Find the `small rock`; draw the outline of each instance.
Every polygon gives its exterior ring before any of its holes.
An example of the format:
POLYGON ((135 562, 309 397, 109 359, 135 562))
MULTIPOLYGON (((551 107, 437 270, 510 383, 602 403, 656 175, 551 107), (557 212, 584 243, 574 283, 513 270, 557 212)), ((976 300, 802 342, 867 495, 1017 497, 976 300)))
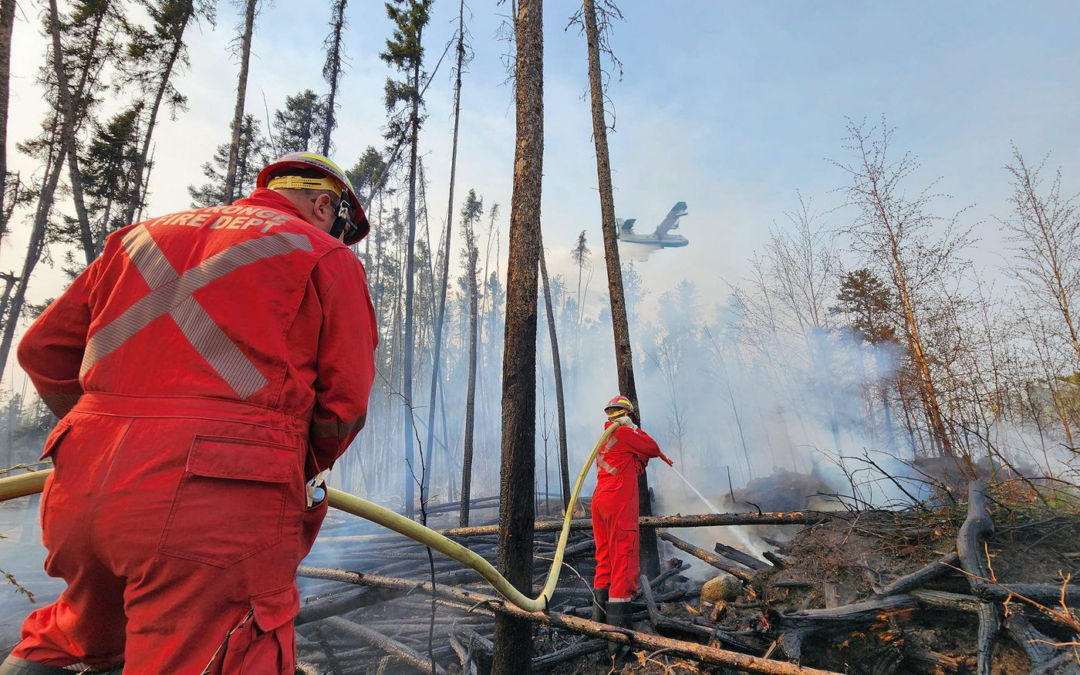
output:
POLYGON ((707 602, 714 603, 729 602, 738 598, 742 592, 742 584, 735 576, 723 572, 714 578, 708 581, 702 586, 701 593, 701 599, 707 602))

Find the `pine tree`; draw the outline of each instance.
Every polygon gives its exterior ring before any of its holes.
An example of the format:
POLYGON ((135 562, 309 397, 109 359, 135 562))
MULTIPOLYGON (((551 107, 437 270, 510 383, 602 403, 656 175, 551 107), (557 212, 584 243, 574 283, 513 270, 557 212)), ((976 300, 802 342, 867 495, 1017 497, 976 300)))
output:
MULTIPOLYGON (((632 348, 626 307, 618 246, 605 113, 605 96, 600 59, 602 52, 612 56, 604 36, 612 18, 622 18, 614 4, 606 0, 602 6, 603 26, 599 21, 595 0, 583 0, 583 19, 587 41, 588 61, 594 141, 596 147, 597 167, 605 258, 607 268, 609 296, 614 336, 615 355, 620 393, 631 400, 640 414, 634 374, 632 348)), ((647 530, 642 532, 640 553, 642 570, 650 577, 659 573, 659 557, 655 532, 647 530)), ((643 471, 638 478, 639 490, 639 515, 650 516, 652 511, 647 475, 643 471)))
POLYGON ((374 146, 368 146, 352 169, 347 171, 347 176, 351 181, 364 209, 370 209, 374 189, 382 180, 387 169, 387 165, 381 154, 374 146))
POLYGON ((15 16, 16 0, 0 0, 0 241, 2 241, 7 229, 7 220, 5 204, 8 183, 7 174, 7 130, 10 93, 9 89, 10 81, 11 47, 15 16))
POLYGON ((545 306, 552 352, 552 361, 554 373, 554 381, 556 393, 560 471, 563 508, 568 509, 571 492, 568 461, 567 436, 564 392, 562 374, 562 367, 552 297, 552 292, 546 264, 546 254, 541 241, 539 256, 539 262, 545 300, 545 306))
POLYGON ((343 71, 345 60, 343 36, 347 22, 345 16, 347 0, 333 0, 332 4, 333 10, 332 18, 330 23, 331 31, 324 43, 327 53, 323 69, 323 76, 330 87, 324 113, 324 126, 325 131, 321 148, 322 155, 329 157, 331 150, 331 137, 336 124, 336 107, 337 93, 343 71))
POLYGON ((141 146, 135 163, 135 181, 131 199, 126 206, 123 221, 131 223, 144 204, 147 190, 145 185, 150 153, 159 115, 164 104, 174 110, 183 109, 187 100, 175 87, 174 78, 189 62, 184 36, 188 28, 201 17, 213 23, 215 4, 209 0, 142 0, 151 19, 150 29, 129 24, 130 39, 126 59, 124 83, 135 85, 139 91, 137 98, 146 102, 138 126, 142 131, 141 146))
POLYGON ((242 5, 245 9, 245 16, 240 37, 240 55, 241 63, 238 77, 237 94, 233 120, 230 126, 232 133, 229 149, 228 162, 225 179, 225 203, 232 203, 241 191, 237 190, 237 173, 239 169, 241 137, 245 126, 244 113, 251 48, 255 19, 258 12, 259 0, 244 0, 242 5))
POLYGON ((483 212, 482 200, 477 198, 474 190, 470 190, 461 212, 464 247, 462 254, 469 300, 469 313, 468 336, 469 349, 468 380, 462 466, 460 509, 460 524, 463 528, 469 524, 474 433, 477 356, 477 327, 479 294, 477 277, 479 253, 475 227, 483 212))
MULTIPOLYGON (((438 296, 434 328, 433 366, 430 387, 428 422, 427 447, 433 448, 435 424, 435 410, 440 378, 446 298, 449 275, 449 263, 452 228, 455 184, 457 160, 461 102, 462 74, 467 61, 471 59, 471 52, 466 40, 464 20, 464 0, 459 2, 459 16, 456 51, 457 55, 457 63, 455 71, 454 119, 446 226, 441 254, 441 280, 438 296)), ((475 362, 469 376, 475 380, 475 362)), ((475 280, 475 269, 471 278, 475 280)), ((466 508, 468 502, 463 502, 466 508)))
POLYGON ((69 17, 61 17, 55 0, 49 0, 49 32, 52 42, 52 61, 55 75, 61 122, 61 141, 64 145, 71 190, 76 212, 74 232, 62 233, 61 237, 79 245, 84 253, 84 264, 88 265, 97 254, 83 187, 83 172, 79 166, 79 132, 107 88, 100 83, 100 74, 119 49, 116 39, 123 23, 115 3, 99 0, 84 0, 76 3, 69 17))
MULTIPOLYGON (((240 142, 237 151, 237 157, 235 187, 237 194, 246 196, 254 189, 258 172, 269 160, 267 153, 267 144, 261 133, 259 123, 251 113, 244 117, 244 124, 239 136, 240 142)), ((189 186, 188 191, 194 207, 201 207, 226 204, 227 194, 226 174, 230 159, 230 144, 222 144, 216 149, 213 159, 203 165, 203 174, 209 181, 200 186, 189 186)))
POLYGON ((275 149, 281 155, 297 152, 314 152, 320 150, 326 136, 325 117, 326 102, 312 90, 308 89, 286 98, 283 109, 275 111, 272 125, 274 130, 273 137, 275 149))
POLYGON ((126 224, 121 219, 116 207, 131 201, 134 182, 134 169, 137 156, 139 135, 137 124, 142 104, 137 104, 116 114, 105 125, 97 124, 81 161, 83 168, 83 181, 93 232, 94 258, 101 253, 106 235, 126 224))
POLYGON ((422 120, 421 112, 422 100, 421 83, 423 78, 422 67, 424 52, 422 45, 423 30, 430 18, 431 0, 392 0, 385 4, 388 16, 395 25, 393 35, 386 43, 386 50, 379 55, 387 64, 403 74, 404 80, 387 79, 385 93, 386 108, 389 115, 387 138, 399 147, 408 145, 410 154, 408 177, 407 242, 405 251, 404 346, 401 396, 407 413, 404 417, 404 458, 407 469, 405 479, 405 509, 407 517, 412 517, 414 510, 414 479, 424 473, 413 466, 414 432, 412 419, 413 401, 413 357, 415 337, 414 306, 418 158, 418 138, 422 120))

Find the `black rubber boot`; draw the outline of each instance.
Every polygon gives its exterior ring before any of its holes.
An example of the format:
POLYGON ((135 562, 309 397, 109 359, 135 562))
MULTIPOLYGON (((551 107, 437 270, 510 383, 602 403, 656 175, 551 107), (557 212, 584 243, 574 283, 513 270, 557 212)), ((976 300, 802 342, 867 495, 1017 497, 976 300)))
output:
POLYGON ((72 675, 73 671, 58 667, 41 664, 9 656, 0 666, 0 675, 72 675))
MULTIPOLYGON (((620 627, 631 627, 631 604, 629 601, 607 602, 607 623, 613 626, 620 627)), ((612 642, 608 642, 609 653, 614 656, 619 654, 622 650, 622 645, 612 642)))
POLYGON ((609 593, 609 589, 600 589, 594 588, 592 590, 594 597, 592 608, 592 613, 591 617, 592 621, 603 623, 606 619, 606 610, 609 593))

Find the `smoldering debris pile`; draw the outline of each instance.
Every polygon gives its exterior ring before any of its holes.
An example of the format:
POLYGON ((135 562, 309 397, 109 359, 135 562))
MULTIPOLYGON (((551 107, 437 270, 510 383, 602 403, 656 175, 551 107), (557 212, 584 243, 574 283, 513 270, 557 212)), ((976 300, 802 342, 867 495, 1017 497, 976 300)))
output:
MULTIPOLYGON (((1070 607, 1080 607, 1080 587, 1069 583, 1080 567, 1080 512, 1075 501, 1039 494, 1016 481, 988 486, 980 481, 949 505, 901 510, 728 514, 728 523, 753 530, 751 539, 764 544, 761 555, 720 543, 703 549, 699 521, 713 526, 718 517, 691 516, 662 519, 663 560, 660 574, 643 581, 634 603, 634 631, 589 621, 594 544, 587 527, 573 530, 566 554, 567 569, 548 613, 527 614, 505 604, 472 572, 399 536, 376 532, 339 514, 330 514, 317 546, 300 571, 302 606, 296 619, 298 652, 305 672, 337 675, 415 673, 483 675, 491 668, 495 616, 503 612, 535 622, 533 670, 537 673, 576 674, 779 673, 878 675, 974 673, 992 675, 1080 674, 1080 618, 1070 607), (608 655, 608 640, 630 647, 617 663, 608 655), (434 564, 434 600, 430 582, 434 564)), ((493 526, 454 530, 454 537, 493 562, 498 544, 493 526)), ((535 576, 541 582, 550 564, 557 534, 546 521, 536 534, 535 576)), ((454 505, 433 507, 437 528, 457 521, 454 505)))

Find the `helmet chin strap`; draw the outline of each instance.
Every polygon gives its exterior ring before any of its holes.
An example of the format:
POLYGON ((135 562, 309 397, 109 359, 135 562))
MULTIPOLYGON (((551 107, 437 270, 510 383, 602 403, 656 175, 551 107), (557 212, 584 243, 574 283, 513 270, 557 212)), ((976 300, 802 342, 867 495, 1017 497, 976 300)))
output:
POLYGON ((350 214, 347 199, 344 195, 339 204, 338 212, 329 232, 332 237, 336 239, 342 239, 345 231, 350 222, 350 214))

